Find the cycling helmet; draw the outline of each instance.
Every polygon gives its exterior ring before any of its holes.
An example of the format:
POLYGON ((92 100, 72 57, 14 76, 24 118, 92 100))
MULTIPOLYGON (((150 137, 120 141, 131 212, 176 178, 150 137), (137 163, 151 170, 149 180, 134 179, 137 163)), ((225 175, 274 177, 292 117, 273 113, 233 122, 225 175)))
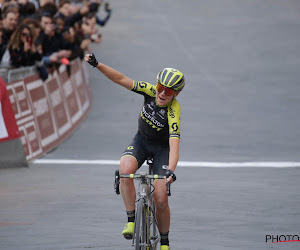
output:
POLYGON ((157 76, 157 82, 164 86, 165 87, 172 89, 176 91, 181 91, 185 85, 185 81, 184 76, 181 72, 173 68, 164 68, 157 76))

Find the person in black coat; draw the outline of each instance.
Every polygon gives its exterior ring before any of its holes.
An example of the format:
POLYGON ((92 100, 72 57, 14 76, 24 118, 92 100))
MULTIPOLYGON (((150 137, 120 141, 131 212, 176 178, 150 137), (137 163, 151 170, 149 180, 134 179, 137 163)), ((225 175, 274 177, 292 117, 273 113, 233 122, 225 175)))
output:
POLYGON ((36 46, 37 46, 41 45, 43 53, 43 60, 46 65, 48 65, 54 63, 59 62, 60 59, 65 57, 69 58, 71 54, 71 51, 66 49, 65 46, 64 40, 61 33, 56 32, 57 28, 53 22, 53 17, 48 13, 43 13, 40 20, 41 20, 41 26, 42 30, 39 35, 36 41, 36 46))
POLYGON ((19 14, 17 13, 15 8, 11 7, 9 7, 5 9, 5 10, 2 14, 2 26, 3 24, 2 31, 2 40, 3 44, 7 44, 16 28, 18 24, 18 18, 19 14))
POLYGON ((11 66, 14 67, 30 66, 35 65, 35 62, 41 60, 42 56, 40 52, 36 47, 33 40, 34 39, 34 35, 32 30, 31 29, 28 25, 21 24, 17 29, 12 35, 9 42, 7 47, 9 51, 10 55, 10 58, 11 66))

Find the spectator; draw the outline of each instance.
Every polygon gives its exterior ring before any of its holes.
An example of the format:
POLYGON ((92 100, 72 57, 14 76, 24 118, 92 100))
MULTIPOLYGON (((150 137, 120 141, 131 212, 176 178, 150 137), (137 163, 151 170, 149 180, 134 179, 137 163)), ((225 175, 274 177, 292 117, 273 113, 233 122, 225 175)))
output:
POLYGON ((64 43, 63 39, 62 34, 55 32, 56 28, 53 22, 53 20, 52 16, 48 13, 43 13, 40 20, 42 30, 39 35, 36 41, 36 43, 37 47, 40 43, 42 45, 43 55, 43 60, 46 65, 49 65, 53 63, 58 62, 61 58, 65 57, 69 58, 71 54, 71 50, 65 50, 64 47, 64 43))
POLYGON ((18 13, 16 13, 16 9, 8 7, 2 15, 3 20, 2 21, 3 28, 2 29, 2 40, 4 44, 7 44, 11 36, 16 29, 17 28, 18 20, 18 13))
POLYGON ((69 58, 71 60, 76 59, 74 58, 79 57, 83 60, 84 53, 91 41, 92 40, 88 39, 90 41, 81 41, 77 35, 76 37, 75 29, 72 27, 65 26, 65 18, 62 16, 58 16, 54 19, 55 21, 56 33, 62 35, 63 39, 63 48, 64 48, 71 51, 71 54, 69 58))
POLYGON ((83 59, 84 53, 85 51, 89 51, 90 53, 89 44, 92 42, 91 39, 87 38, 88 39, 81 39, 76 33, 75 29, 72 27, 71 27, 68 29, 63 31, 63 36, 65 43, 65 48, 66 48, 72 51, 70 58, 71 61, 77 57, 83 59))
POLYGON ((69 0, 60 0, 59 3, 58 16, 63 16, 64 18, 69 17, 72 15, 71 8, 71 1, 69 0))
POLYGON ((65 19, 65 25, 69 27, 74 25, 77 22, 81 20, 83 16, 87 15, 90 10, 90 5, 91 4, 87 3, 80 8, 77 12, 73 14, 71 10, 71 1, 69 0, 60 0, 59 3, 59 7, 58 12, 56 16, 57 16, 61 17, 65 19))
POLYGON ((49 3, 47 3, 41 7, 40 8, 38 12, 37 13, 37 17, 35 18, 40 18, 38 17, 42 15, 42 13, 48 13, 53 17, 57 13, 58 9, 55 3, 47 2, 49 3))
POLYGON ((20 7, 20 5, 25 5, 30 1, 28 0, 18 0, 16 1, 20 7))
POLYGON ((33 3, 35 7, 36 10, 40 9, 39 8, 39 0, 29 0, 29 2, 33 3))
POLYGON ((20 21, 28 17, 29 17, 33 16, 36 12, 36 8, 35 5, 27 0, 18 0, 19 8, 20 17, 20 21))
POLYGON ((65 47, 71 51, 73 51, 72 52, 69 59, 72 60, 78 57, 82 59, 83 59, 84 54, 84 50, 81 49, 80 44, 75 34, 75 31, 73 27, 71 27, 67 30, 64 30, 63 35, 63 36, 65 43, 65 47))
POLYGON ((84 35, 84 38, 87 39, 87 38, 91 39, 92 42, 99 43, 102 41, 102 35, 98 33, 98 31, 96 27, 96 17, 94 16, 90 17, 84 17, 81 25, 81 29, 84 35))
POLYGON ((81 7, 77 5, 72 5, 72 0, 14 0, 10 1, 0 0, 0 4, 2 13, 2 20, 0 20, 0 56, 1 66, 11 66, 16 67, 35 64, 39 57, 36 57, 38 52, 42 57, 38 67, 60 63, 62 58, 66 57, 71 60, 77 57, 83 58, 84 51, 90 51, 89 46, 90 42, 100 43, 103 37, 98 33, 97 25, 104 26, 110 17, 111 13, 111 9, 108 3, 105 4, 105 9, 107 16, 102 20, 96 16, 99 8, 103 4, 103 0, 83 1, 81 7), (31 33, 31 46, 23 39, 20 31, 18 25, 18 21, 27 27, 24 33, 31 33), (55 24, 52 22, 55 15, 55 24), (23 59, 29 57, 28 61, 23 59), (12 36, 15 30, 16 34, 12 36))
POLYGON ((36 61, 40 61, 42 57, 40 52, 37 50, 33 40, 35 36, 33 32, 29 26, 27 25, 21 24, 13 34, 8 44, 8 48, 10 55, 11 66, 16 67, 26 66, 30 66, 34 65, 36 61))
POLYGON ((39 0, 39 7, 41 8, 45 6, 46 4, 50 3, 55 4, 56 0, 39 0))
POLYGON ((33 40, 35 41, 39 35, 41 30, 41 27, 39 21, 33 18, 27 18, 22 21, 23 24, 27 24, 31 29, 32 30, 34 31, 34 36, 33 40))
MULTIPOLYGON (((104 19, 100 19, 96 14, 97 14, 98 9, 96 10, 94 14, 96 18, 97 24, 101 26, 105 26, 107 22, 110 18, 112 13, 112 10, 109 3, 107 3, 109 2, 105 3, 105 10, 107 14, 107 15, 104 19)), ((102 5, 103 1, 101 0, 99 2, 98 0, 99 6, 100 7, 102 5)))
MULTIPOLYGON (((41 27, 39 21, 35 19, 31 18, 28 18, 23 20, 23 24, 28 25, 31 29, 33 31, 33 41, 37 41, 36 40, 39 35, 41 31, 41 27)), ((46 80, 48 77, 48 73, 46 67, 43 62, 42 60, 38 61, 35 61, 36 66, 38 71, 40 74, 41 79, 46 80)), ((37 51, 42 55, 42 45, 40 44, 36 44, 36 42, 34 42, 37 51)))
POLYGON ((17 14, 17 18, 19 18, 19 6, 17 2, 15 1, 6 1, 3 5, 1 11, 2 9, 2 13, 8 12, 9 11, 13 11, 17 14))
POLYGON ((2 60, 2 58, 4 54, 6 49, 6 44, 5 46, 2 40, 2 29, 0 29, 0 63, 2 60))
POLYGON ((63 33, 63 31, 68 29, 70 27, 66 27, 65 24, 65 18, 62 16, 57 16, 54 18, 55 28, 56 26, 56 31, 59 33, 63 33))

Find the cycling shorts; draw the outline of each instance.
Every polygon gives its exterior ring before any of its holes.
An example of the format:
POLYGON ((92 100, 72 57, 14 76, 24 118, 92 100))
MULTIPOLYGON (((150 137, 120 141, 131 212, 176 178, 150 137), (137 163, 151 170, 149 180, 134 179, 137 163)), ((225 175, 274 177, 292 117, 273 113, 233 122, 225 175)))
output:
POLYGON ((147 158, 152 157, 153 159, 153 173, 156 174, 161 175, 165 175, 166 170, 168 169, 169 159, 169 146, 168 144, 162 145, 164 144, 152 144, 143 139, 143 138, 139 131, 135 136, 132 141, 123 153, 122 156, 128 155, 132 156, 137 160, 138 164, 138 168, 140 168, 147 158))

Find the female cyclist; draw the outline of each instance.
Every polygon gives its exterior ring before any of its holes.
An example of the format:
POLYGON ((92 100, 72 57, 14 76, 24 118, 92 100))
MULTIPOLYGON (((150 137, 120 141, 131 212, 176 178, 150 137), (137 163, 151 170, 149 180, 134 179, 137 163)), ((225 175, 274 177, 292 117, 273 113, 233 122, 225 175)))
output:
MULTIPOLYGON (((164 68, 157 76, 157 86, 149 84, 151 83, 140 81, 134 81, 116 70, 102 63, 98 63, 94 54, 86 54, 84 59, 91 65, 96 68, 110 80, 132 91, 144 96, 144 103, 138 121, 138 131, 130 144, 125 150, 120 160, 120 174, 131 174, 135 173, 148 157, 153 157, 153 170, 154 174, 165 175, 165 180, 157 180, 154 182, 155 190, 153 195, 156 208, 156 216, 161 237, 161 250, 170 250, 168 237, 170 225, 170 212, 165 182, 173 183, 176 179, 175 172, 179 157, 180 119, 180 106, 176 98, 185 85, 184 75, 178 70, 171 68, 164 68)), ((134 184, 132 179, 121 179, 121 191, 124 204, 127 213, 128 221, 122 233, 126 239, 131 239, 134 233, 135 205, 136 193, 134 184)))

